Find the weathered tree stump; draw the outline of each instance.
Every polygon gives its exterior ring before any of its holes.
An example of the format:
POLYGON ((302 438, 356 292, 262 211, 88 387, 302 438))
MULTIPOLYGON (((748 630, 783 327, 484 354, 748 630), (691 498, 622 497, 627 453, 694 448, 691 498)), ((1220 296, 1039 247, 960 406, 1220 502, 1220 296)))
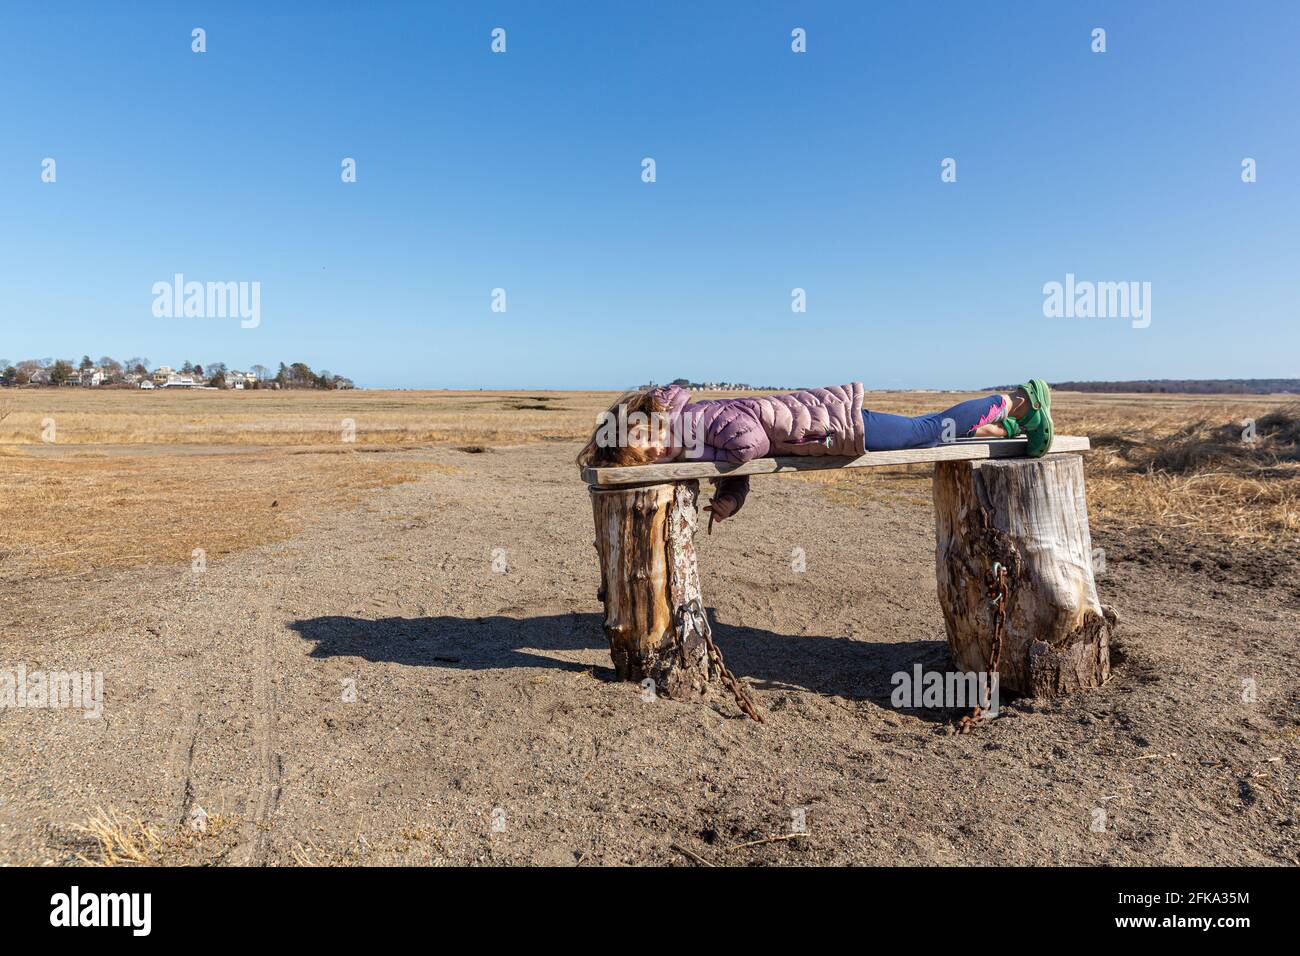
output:
POLYGON ((1007 569, 1008 583, 998 673, 999 690, 1035 696, 1054 696, 1101 685, 1110 677, 1109 641, 1117 616, 1099 602, 1094 581, 1082 462, 1079 455, 1055 455, 1042 458, 943 462, 936 464, 934 483, 938 593, 953 661, 962 671, 989 672, 997 612, 989 593, 995 563, 1007 569))
POLYGON ((707 644, 697 629, 680 627, 686 607, 702 608, 694 535, 697 524, 698 480, 609 489, 590 488, 601 571, 599 598, 605 606, 604 629, 619 679, 635 681, 654 680, 656 691, 678 700, 705 691, 710 679, 707 644))

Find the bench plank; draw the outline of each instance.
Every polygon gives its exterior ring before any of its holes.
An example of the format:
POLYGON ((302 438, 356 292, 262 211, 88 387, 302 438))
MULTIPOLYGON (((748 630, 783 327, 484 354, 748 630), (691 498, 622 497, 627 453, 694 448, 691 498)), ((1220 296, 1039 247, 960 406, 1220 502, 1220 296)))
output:
MULTIPOLYGON (((738 464, 710 462, 681 462, 653 465, 588 468, 582 469, 582 479, 590 485, 600 487, 746 475, 777 474, 805 471, 951 461, 1024 457, 1025 438, 1007 439, 967 439, 931 448, 870 452, 856 458, 823 456, 792 456, 756 459, 738 464)), ((1055 435, 1050 453, 1087 451, 1091 446, 1087 436, 1055 435)))

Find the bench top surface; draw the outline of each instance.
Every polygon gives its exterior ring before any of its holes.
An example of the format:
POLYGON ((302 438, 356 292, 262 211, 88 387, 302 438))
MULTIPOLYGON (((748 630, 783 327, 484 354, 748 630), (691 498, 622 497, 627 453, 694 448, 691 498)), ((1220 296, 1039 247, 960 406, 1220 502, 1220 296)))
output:
MULTIPOLYGON (((708 462, 678 462, 665 464, 610 467, 587 467, 582 470, 582 479, 592 486, 601 487, 747 475, 778 474, 808 471, 964 460, 995 459, 1025 457, 1025 438, 1007 439, 964 439, 931 448, 870 452, 856 458, 824 456, 793 456, 755 459, 739 464, 708 462)), ((1087 451, 1090 447, 1089 437, 1083 436, 1055 435, 1050 453, 1087 451)))

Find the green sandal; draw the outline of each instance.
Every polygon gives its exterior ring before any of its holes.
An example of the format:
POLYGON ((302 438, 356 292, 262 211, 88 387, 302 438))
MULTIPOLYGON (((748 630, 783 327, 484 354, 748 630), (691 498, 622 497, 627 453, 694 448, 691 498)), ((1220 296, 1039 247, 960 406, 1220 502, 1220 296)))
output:
POLYGON ((1043 379, 1036 379, 1019 386, 1025 393, 1031 406, 1029 412, 1017 420, 1008 418, 1006 422, 1008 436, 1013 437, 1023 430, 1027 438, 1027 453, 1030 458, 1039 458, 1046 454, 1051 448, 1054 433, 1054 427, 1051 415, 1051 393, 1048 385, 1043 379), (1017 427, 1009 427, 1013 421, 1017 427))

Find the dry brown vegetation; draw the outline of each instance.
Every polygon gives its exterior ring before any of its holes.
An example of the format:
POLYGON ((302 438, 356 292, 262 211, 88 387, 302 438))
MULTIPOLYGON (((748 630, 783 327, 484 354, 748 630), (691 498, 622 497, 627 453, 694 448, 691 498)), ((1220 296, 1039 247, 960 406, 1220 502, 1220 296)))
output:
POLYGON ((0 421, 0 445, 42 445, 47 421, 53 421, 56 444, 259 445, 304 445, 337 444, 351 421, 357 444, 404 445, 451 442, 502 444, 577 438, 606 398, 604 393, 563 392, 387 391, 192 391, 177 389, 151 390, 13 389, 0 400, 8 404, 13 414, 0 421))
POLYGON ((1093 433, 1095 451, 1089 456, 1090 496, 1106 520, 1124 527, 1154 524, 1160 528, 1216 537, 1234 544, 1293 544, 1300 536, 1300 404, 1288 404, 1251 416, 1236 418, 1200 418, 1170 427, 1136 431, 1120 425, 1093 433))
POLYGON ((35 574, 88 574, 107 566, 190 563, 194 548, 202 545, 208 558, 292 535, 306 516, 330 508, 350 507, 371 491, 409 480, 436 467, 428 462, 397 461, 388 456, 353 452, 274 449, 241 454, 123 455, 87 452, 47 458, 27 457, 12 453, 0 457, 0 526, 5 529, 0 545, 0 580, 35 574))
POLYGON ((101 808, 92 813, 85 824, 73 824, 70 829, 86 849, 75 854, 76 860, 84 865, 105 867, 182 865, 209 861, 232 843, 234 830, 240 822, 224 815, 205 817, 202 828, 187 826, 170 828, 148 823, 116 811, 101 808))
MULTIPOLYGON (((290 536, 308 514, 351 506, 376 489, 413 479, 435 467, 429 462, 374 453, 447 442, 465 450, 538 441, 575 442, 586 436, 596 413, 609 405, 609 392, 163 392, 19 389, 0 399, 0 576, 88 572, 96 567, 188 562, 197 537, 212 555, 290 536), (53 420, 55 443, 41 441, 47 420, 53 420), (348 419, 355 424, 355 442, 343 441, 348 419)), ((1086 456, 1094 527, 1206 537, 1227 545, 1293 545, 1300 536, 1300 407, 1286 397, 1058 394, 1054 408, 1058 432, 1092 435, 1095 450, 1086 456), (1243 440, 1243 430, 1254 420, 1254 441, 1243 440)), ((798 476, 846 505, 867 496, 920 505, 929 501, 928 465, 798 476)), ((965 393, 869 393, 870 407, 903 414, 934 410, 971 396, 965 393)))

